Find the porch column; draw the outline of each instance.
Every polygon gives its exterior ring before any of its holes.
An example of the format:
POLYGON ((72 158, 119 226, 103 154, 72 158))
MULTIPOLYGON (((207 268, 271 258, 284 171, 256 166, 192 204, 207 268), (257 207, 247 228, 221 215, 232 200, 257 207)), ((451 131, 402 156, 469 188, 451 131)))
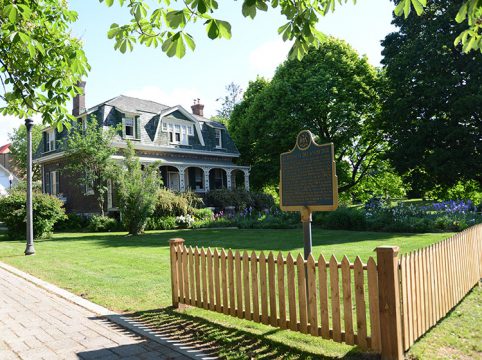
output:
POLYGON ((178 167, 179 174, 180 188, 180 192, 185 192, 185 167, 178 167))
POLYGON ((243 169, 244 176, 245 190, 248 191, 250 190, 249 179, 249 169, 245 169, 244 171, 243 169))
POLYGON ((209 192, 210 188, 209 176, 211 168, 203 167, 202 169, 204 173, 204 190, 206 193, 209 192))
POLYGON ((230 190, 232 189, 232 173, 233 169, 224 169, 226 173, 227 184, 227 189, 230 190))

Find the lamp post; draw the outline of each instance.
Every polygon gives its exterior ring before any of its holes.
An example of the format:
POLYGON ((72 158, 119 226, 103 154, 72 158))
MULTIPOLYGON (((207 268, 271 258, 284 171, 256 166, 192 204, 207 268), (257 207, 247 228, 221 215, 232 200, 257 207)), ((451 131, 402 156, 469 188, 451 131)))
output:
POLYGON ((33 126, 33 120, 28 118, 25 120, 25 124, 27 131, 27 202, 26 206, 27 212, 27 242, 26 246, 25 255, 31 255, 35 254, 33 239, 33 220, 32 197, 32 135, 31 130, 33 126))
POLYGON ((8 178, 9 180, 9 184, 11 190, 12 187, 13 180, 14 178, 12 174, 11 173, 8 178))

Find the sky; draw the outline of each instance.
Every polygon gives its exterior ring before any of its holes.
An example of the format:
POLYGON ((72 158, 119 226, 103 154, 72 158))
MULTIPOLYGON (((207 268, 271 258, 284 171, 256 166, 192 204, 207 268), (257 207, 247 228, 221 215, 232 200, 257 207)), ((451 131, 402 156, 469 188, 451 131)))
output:
MULTIPOLYGON (((138 44, 131 53, 122 54, 114 49, 114 41, 108 39, 106 34, 112 23, 125 23, 128 19, 128 9, 116 6, 109 8, 95 0, 71 0, 70 7, 78 12, 79 17, 72 29, 72 34, 82 39, 87 57, 92 68, 86 80, 86 106, 91 107, 121 94, 152 100, 171 106, 179 104, 189 110, 195 98, 205 105, 204 114, 208 117, 215 115, 221 104, 216 100, 226 94, 225 86, 233 82, 246 89, 250 80, 255 80, 258 75, 271 79, 277 67, 285 60, 291 44, 283 42, 276 29, 287 21, 274 9, 259 13, 254 20, 244 18, 241 14, 242 1, 220 1, 220 11, 217 17, 231 22, 233 35, 230 40, 209 40, 201 24, 190 25, 187 30, 196 40, 195 52, 188 51, 183 59, 169 58, 158 48, 146 48, 138 44)), ((396 30, 391 24, 393 8, 393 2, 386 0, 363 0, 354 5, 350 3, 339 7, 319 21, 318 30, 346 41, 361 55, 366 55, 371 65, 380 66, 382 48, 379 42, 389 33, 396 30)), ((13 117, 0 117, 0 146, 8 141, 8 134, 24 122, 13 117)))

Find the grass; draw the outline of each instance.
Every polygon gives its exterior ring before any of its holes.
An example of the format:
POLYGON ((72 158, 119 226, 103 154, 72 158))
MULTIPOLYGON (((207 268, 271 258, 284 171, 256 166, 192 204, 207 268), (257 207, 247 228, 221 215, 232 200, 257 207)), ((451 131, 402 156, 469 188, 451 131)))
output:
MULTIPOLYGON (((55 234, 52 239, 36 242, 37 255, 30 257, 23 256, 24 242, 6 240, 5 236, 0 235, 0 260, 87 298, 92 301, 114 310, 132 313, 137 317, 160 328, 179 324, 170 334, 177 334, 181 338, 186 337, 185 331, 189 332, 189 337, 212 345, 216 351, 229 358, 313 358, 360 358, 361 354, 353 347, 263 325, 193 308, 181 313, 169 308, 171 296, 168 239, 182 236, 188 246, 220 247, 244 250, 282 251, 284 255, 291 251, 294 255, 302 251, 303 240, 301 230, 212 230, 151 232, 141 237, 129 237, 122 233, 96 233, 55 234)), ((365 263, 374 254, 373 250, 380 245, 399 245, 402 253, 426 246, 450 236, 450 234, 395 234, 367 232, 333 231, 313 229, 313 254, 336 255, 339 260, 346 254, 352 261, 358 254, 365 263)))

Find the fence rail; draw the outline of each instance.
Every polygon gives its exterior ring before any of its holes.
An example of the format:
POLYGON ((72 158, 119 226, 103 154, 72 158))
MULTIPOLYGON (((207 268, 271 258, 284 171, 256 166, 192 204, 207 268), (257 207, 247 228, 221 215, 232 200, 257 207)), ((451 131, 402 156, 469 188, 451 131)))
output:
POLYGON ((461 301, 464 297, 482 277, 482 225, 476 225, 443 241, 401 256, 399 260, 401 291, 401 301, 404 350, 408 350, 415 341, 433 326, 461 301))
POLYGON ((183 239, 170 239, 171 259, 172 301, 174 306, 190 305, 281 328, 321 337, 380 352, 383 359, 403 359, 403 350, 407 351, 415 341, 449 312, 477 283, 482 277, 482 224, 478 224, 441 242, 398 257, 398 247, 385 246, 376 248, 377 264, 371 256, 365 265, 358 256, 352 264, 346 256, 339 262, 334 255, 328 260, 321 254, 317 260, 311 255, 305 261, 300 253, 296 258, 290 253, 285 259, 281 254, 232 251, 185 247, 183 239))
POLYGON ((328 261, 321 255, 316 261, 312 255, 305 261, 300 253, 295 259, 290 252, 285 259, 280 252, 276 256, 271 252, 266 256, 263 251, 259 254, 228 250, 201 249, 184 246, 182 239, 173 239, 171 243, 171 252, 173 287, 173 305, 186 304, 269 325, 359 346, 364 349, 380 350, 380 341, 378 299, 378 282, 376 264, 372 257, 365 265, 358 256, 352 264, 345 256, 340 263, 333 255, 328 261))

